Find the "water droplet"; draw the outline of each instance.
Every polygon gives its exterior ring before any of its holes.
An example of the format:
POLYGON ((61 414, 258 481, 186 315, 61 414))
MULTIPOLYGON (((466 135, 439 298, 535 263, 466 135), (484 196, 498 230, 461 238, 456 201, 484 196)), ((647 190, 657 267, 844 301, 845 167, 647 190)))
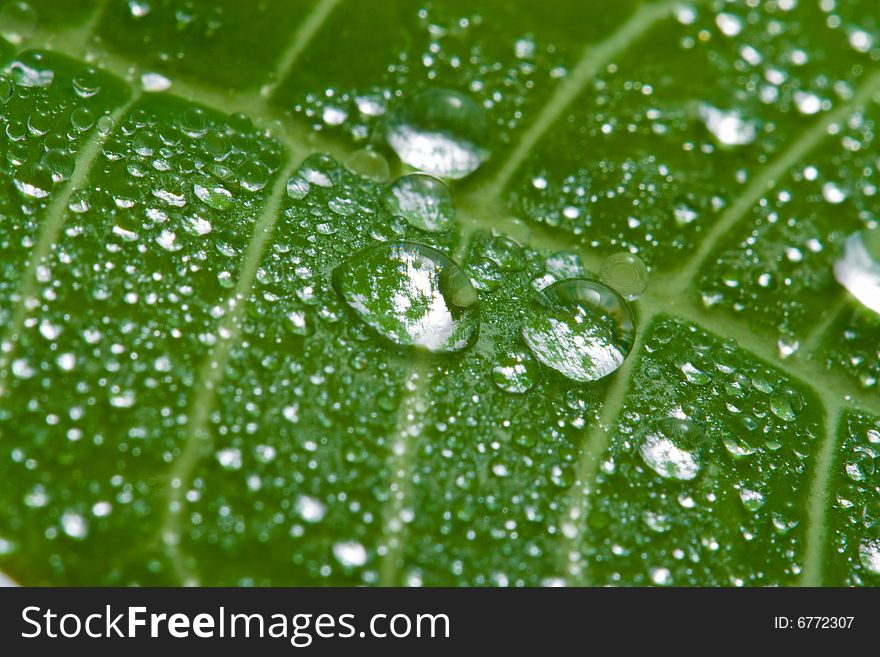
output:
POLYGON ((9 72, 13 80, 19 85, 29 87, 46 87, 52 84, 54 77, 54 71, 46 65, 44 53, 36 51, 29 51, 24 53, 15 61, 9 65, 9 72))
POLYGON ((66 511, 61 517, 61 525, 64 533, 72 538, 79 539, 84 539, 88 532, 88 521, 80 514, 70 511, 66 511))
POLYGON ((698 426, 684 419, 670 417, 661 420, 641 432, 639 452, 644 462, 655 472, 665 478, 680 480, 693 480, 700 470, 699 452, 704 439, 704 433, 698 426))
POLYGON ((32 6, 25 2, 18 2, 14 1, 5 3, 0 10, 0 36, 12 43, 18 45, 30 39, 36 31, 38 20, 37 12, 32 6))
POLYGON ((367 558, 367 552, 363 545, 355 541, 348 541, 344 542, 338 542, 333 545, 332 550, 335 557, 343 566, 352 567, 365 565, 367 558))
POLYGON ((745 121, 737 111, 726 112, 712 106, 704 104, 699 107, 699 114, 710 133, 716 138, 719 143, 725 146, 737 146, 744 145, 754 142, 756 135, 756 129, 753 123, 745 121))
POLYGON ((739 496, 744 508, 749 512, 754 513, 763 507, 766 501, 765 495, 758 491, 747 489, 742 489, 739 494, 739 496))
POLYGON ((213 183, 207 180, 203 180, 202 183, 197 182, 193 184, 193 189, 196 196, 203 202, 213 208, 219 210, 225 210, 232 206, 232 195, 228 190, 221 186, 213 183))
POLYGON ((388 117, 387 141, 403 162, 416 168, 441 177, 456 179, 463 178, 478 168, 488 155, 486 144, 488 132, 487 122, 483 110, 472 99, 458 92, 444 89, 436 89, 422 92, 395 109, 388 117))
POLYGON ((822 194, 824 199, 828 202, 835 205, 842 203, 847 197, 847 193, 834 183, 832 182, 826 182, 822 188, 822 194))
POLYGON ((405 242, 392 242, 369 247, 355 254, 333 272, 333 286, 362 320, 386 338, 400 345, 419 345, 433 352, 448 352, 462 350, 473 344, 479 334, 479 312, 478 295, 460 266, 439 251, 423 245, 405 242))
POLYGON ((65 150, 59 149, 50 149, 42 156, 42 163, 51 173, 52 180, 56 182, 67 180, 73 173, 75 165, 75 161, 72 155, 65 150))
POLYGON ((387 188, 383 199, 386 209, 393 215, 401 216, 416 228, 431 232, 443 231, 451 227, 455 218, 455 211, 451 196, 445 183, 435 177, 425 174, 416 173, 399 178, 387 188))
POLYGON ((288 197, 294 200, 302 200, 308 195, 310 188, 310 183, 305 178, 298 176, 294 176, 288 180, 286 188, 288 197))
POLYGON ((630 352, 634 338, 633 315, 627 303, 615 292, 600 282, 589 279, 567 279, 553 284, 536 293, 530 310, 522 326, 522 336, 538 360, 572 380, 583 382, 597 380, 614 372, 630 352))
POLYGON ((388 181, 390 177, 390 170, 387 160, 381 154, 374 150, 368 149, 360 149, 354 153, 347 161, 346 166, 353 172, 379 183, 384 183, 388 181))
POLYGON ((716 17, 716 24, 724 35, 732 37, 737 35, 743 30, 743 21, 737 16, 731 13, 721 12, 716 17))
POLYGON ((53 182, 52 173, 49 168, 41 164, 29 164, 21 167, 15 171, 13 181, 16 188, 23 194, 30 197, 39 199, 47 197, 49 195, 53 182))
POLYGON ((647 287, 648 281, 648 275, 647 268, 642 260, 638 256, 628 253, 619 253, 610 256, 603 261, 600 273, 600 280, 616 291, 627 300, 631 301, 639 297, 647 287))
POLYGON ((845 240, 843 252, 834 265, 834 273, 837 281, 849 291, 862 305, 880 314, 880 227, 854 233, 845 240))
POLYGON ((533 388, 537 381, 539 374, 538 366, 528 354, 520 351, 514 351, 505 354, 497 359, 492 371, 492 378, 496 386, 503 391, 516 394, 524 393, 533 388))
POLYGON ((794 97, 795 104, 800 113, 807 115, 815 114, 821 110, 822 102, 819 97, 812 93, 799 90, 795 92, 794 97))
POLYGON ((92 67, 83 67, 75 76, 73 80, 74 91, 82 98, 88 98, 97 94, 100 90, 100 77, 98 71, 92 67))
POLYGON ((171 87, 171 80, 165 76, 157 72, 146 72, 141 75, 141 85, 144 91, 154 93, 164 91, 171 87))
POLYGON ((303 495, 298 498, 296 505, 296 511, 303 520, 310 523, 316 523, 321 521, 326 514, 326 507, 321 501, 314 497, 303 495))
POLYGON ((475 288, 481 291, 492 292, 500 287, 502 280, 502 273, 496 262, 488 258, 476 258, 469 262, 467 269, 470 275, 470 279, 475 288))
POLYGON ((503 235, 499 235, 492 238, 486 246, 484 255, 494 261, 503 271, 512 272, 522 271, 526 265, 526 260, 525 253, 522 247, 513 240, 503 235))

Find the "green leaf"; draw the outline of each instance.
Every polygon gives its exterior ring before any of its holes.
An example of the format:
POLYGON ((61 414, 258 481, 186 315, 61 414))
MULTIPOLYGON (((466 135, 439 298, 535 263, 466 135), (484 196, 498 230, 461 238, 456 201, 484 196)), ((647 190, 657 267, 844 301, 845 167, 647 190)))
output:
POLYGON ((614 2, 358 2, 354 0, 246 2, 121 1, 30 4, 33 12, 3 24, 0 86, 0 471, 0 568, 23 583, 46 584, 869 585, 880 584, 880 351, 880 320, 865 284, 852 295, 834 276, 854 233, 875 230, 880 28, 868 2, 614 2), (446 111, 469 98, 483 110, 489 129, 461 124, 457 154, 485 158, 475 172, 447 185, 420 176, 389 189, 392 178, 412 172, 387 144, 407 103, 427 89, 465 94, 424 121, 455 121, 446 111), (607 256, 634 253, 648 266, 647 287, 613 278, 607 256), (599 278, 602 269, 630 304, 608 289, 576 283, 549 289, 557 279, 599 278), (608 314, 571 315, 585 304, 608 314))

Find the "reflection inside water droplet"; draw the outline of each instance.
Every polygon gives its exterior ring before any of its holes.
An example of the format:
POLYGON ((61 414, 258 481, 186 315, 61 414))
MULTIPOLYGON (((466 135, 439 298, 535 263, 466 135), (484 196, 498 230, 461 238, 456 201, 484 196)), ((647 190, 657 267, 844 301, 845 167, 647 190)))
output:
POLYGON ((484 111, 469 97, 453 90, 435 89, 418 94, 397 108, 389 115, 387 129, 387 140, 402 161, 416 168, 441 177, 456 179, 464 177, 476 170, 489 154, 486 146, 488 130, 484 111))
POLYGON ((441 180, 425 174, 413 174, 401 177, 388 186, 383 199, 386 209, 393 215, 401 216, 414 227, 431 232, 439 232, 451 227, 455 218, 455 210, 448 188, 441 180))
POLYGON ((880 313, 880 227, 857 232, 849 236, 844 243, 843 253, 834 265, 834 273, 837 280, 862 304, 875 312, 880 313))
POLYGON ((450 352, 465 349, 476 341, 479 331, 479 306, 477 292, 460 266, 442 253, 424 245, 405 242, 391 242, 369 247, 355 254, 333 272, 333 286, 361 319, 383 336, 398 344, 421 346, 432 352, 450 352))
POLYGON ((590 279, 566 279, 550 285, 537 293, 522 326, 522 336, 538 360, 570 379, 583 382, 597 380, 617 370, 631 350, 635 334, 632 313, 626 302, 615 292, 600 282, 590 279))
POLYGON ((643 429, 638 437, 639 441, 639 453, 645 463, 655 472, 665 478, 680 480, 693 480, 700 471, 699 451, 704 438, 702 430, 696 425, 684 419, 668 417, 643 429))

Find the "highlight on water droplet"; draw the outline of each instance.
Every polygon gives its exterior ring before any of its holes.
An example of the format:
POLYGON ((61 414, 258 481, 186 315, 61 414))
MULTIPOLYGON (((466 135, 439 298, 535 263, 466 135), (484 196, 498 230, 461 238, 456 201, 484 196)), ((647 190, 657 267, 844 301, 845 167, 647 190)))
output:
POLYGON ((593 279, 575 278, 556 282, 537 292, 522 324, 522 336, 539 361, 570 379, 585 382, 601 379, 618 369, 632 348, 635 332, 632 312, 625 300, 616 292, 602 283, 593 279))
POLYGON ((359 318, 381 335, 399 345, 422 347, 432 352, 453 352, 465 349, 475 342, 479 334, 479 301, 477 293, 463 269, 446 255, 428 246, 409 242, 387 242, 365 248, 332 271, 333 286, 359 318))
POLYGON ((843 252, 834 265, 834 273, 837 280, 854 297, 866 307, 875 312, 880 313, 880 228, 861 230, 852 234, 845 240, 843 252))
POLYGON ((636 437, 640 456, 646 465, 663 478, 685 481, 695 479, 701 468, 699 455, 705 436, 701 428, 688 420, 674 417, 669 417, 645 426, 638 432, 636 437))
POLYGON ((622 296, 629 301, 636 300, 645 290, 648 283, 648 273, 646 265, 638 256, 629 253, 621 252, 610 256, 603 261, 600 272, 600 279, 607 285, 618 292, 622 296))
POLYGON ((455 218, 455 210, 448 188, 441 180, 426 174, 416 173, 399 178, 387 187, 383 199, 386 209, 393 215, 403 217, 412 226, 430 232, 438 232, 446 230, 453 225, 455 218))
POLYGON ((388 118, 386 137, 389 144, 403 162, 413 167, 440 177, 455 179, 463 178, 477 169, 488 156, 488 124, 482 108, 467 96, 456 91, 444 89, 433 89, 421 93, 411 98, 391 112, 388 118))

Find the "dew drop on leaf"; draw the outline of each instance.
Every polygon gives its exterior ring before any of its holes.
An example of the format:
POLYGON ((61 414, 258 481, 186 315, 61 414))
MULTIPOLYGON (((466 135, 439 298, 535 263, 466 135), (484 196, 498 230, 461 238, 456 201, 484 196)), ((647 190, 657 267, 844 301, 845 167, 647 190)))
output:
POLYGON ((16 188, 23 194, 30 197, 39 199, 47 197, 50 193, 53 181, 52 173, 49 168, 41 164, 29 164, 21 166, 14 174, 13 182, 16 188))
POLYGON ((858 301, 871 310, 880 313, 880 229, 876 228, 853 233, 845 241, 842 256, 834 263, 834 273, 836 278, 858 301))
POLYGON ((641 431, 638 437, 640 455, 645 464, 662 477, 679 480, 692 480, 697 476, 700 470, 699 450, 704 439, 704 433, 700 427, 685 419, 670 417, 648 425, 641 431))
POLYGON ((383 155, 374 150, 368 149, 360 149, 351 155, 348 159, 346 163, 347 168, 351 171, 379 183, 384 183, 388 181, 390 177, 390 170, 388 162, 383 155))
POLYGON ((401 216, 412 226, 430 232, 438 232, 450 229, 455 219, 455 210, 448 188, 441 180, 426 174, 416 173, 399 178, 387 187, 383 201, 386 208, 392 215, 401 216))
POLYGON ((478 296, 467 275, 459 265, 439 251, 423 245, 406 242, 392 242, 369 247, 360 251, 333 271, 333 286, 360 318, 380 334, 399 345, 417 345, 433 352, 451 352, 465 349, 476 341, 479 331, 479 311, 478 296))
POLYGON ((638 256, 628 253, 619 253, 610 256, 603 261, 600 272, 600 280, 616 291, 627 300, 631 301, 639 297, 646 289, 648 282, 648 274, 646 265, 638 256))
POLYGON ((469 97, 456 91, 441 89, 433 89, 418 94, 397 107, 388 117, 387 138, 389 144, 403 162, 413 167, 440 177, 455 179, 463 178, 476 170, 489 155, 486 146, 488 130, 486 118, 482 109, 469 97))
POLYGON ((492 371, 492 379, 496 386, 503 391, 515 394, 522 394, 533 388, 537 381, 539 375, 538 366, 529 354, 519 351, 514 351, 502 355, 496 361, 492 371))
POLYGON ((628 304, 614 291, 598 281, 578 278, 559 281, 537 292, 522 326, 522 336, 540 362, 573 380, 584 382, 600 379, 617 370, 631 350, 635 335, 633 316, 628 304))

